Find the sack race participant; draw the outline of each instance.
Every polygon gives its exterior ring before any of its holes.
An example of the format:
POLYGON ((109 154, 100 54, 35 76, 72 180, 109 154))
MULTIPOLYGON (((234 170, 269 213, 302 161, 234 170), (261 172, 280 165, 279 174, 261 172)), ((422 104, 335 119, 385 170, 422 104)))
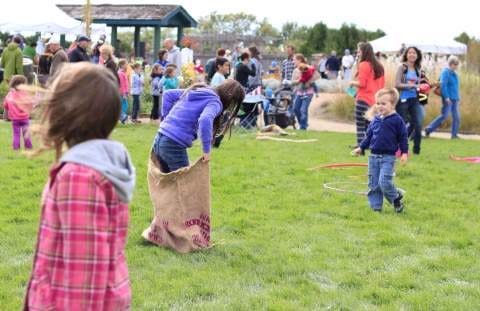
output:
POLYGON ((163 98, 162 121, 153 145, 148 174, 148 179, 150 194, 154 208, 154 218, 150 227, 143 232, 142 236, 149 241, 160 246, 169 247, 181 253, 185 253, 210 247, 210 184, 209 169, 210 151, 214 137, 224 134, 232 125, 245 96, 243 88, 239 83, 233 80, 228 80, 215 88, 211 88, 203 84, 196 84, 186 90, 171 90, 165 92, 163 98), (202 159, 189 168, 187 149, 197 137, 198 130, 202 144, 203 154, 202 159))
POLYGON ((145 239, 160 246, 170 247, 181 253, 185 253, 210 247, 210 185, 209 164, 200 160, 190 167, 185 167, 171 173, 163 173, 156 158, 153 153, 149 163, 148 176, 148 184, 150 196, 154 207, 154 219, 149 227, 141 234, 145 239))

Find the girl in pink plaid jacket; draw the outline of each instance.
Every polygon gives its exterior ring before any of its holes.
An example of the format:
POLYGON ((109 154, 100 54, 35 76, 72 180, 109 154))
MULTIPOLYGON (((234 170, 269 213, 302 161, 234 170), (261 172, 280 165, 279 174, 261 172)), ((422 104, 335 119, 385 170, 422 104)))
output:
POLYGON ((78 63, 65 66, 52 84, 52 88, 43 107, 41 128, 38 132, 43 146, 37 152, 54 148, 57 153, 57 162, 51 171, 49 180, 44 191, 40 224, 32 274, 27 291, 24 310, 130 310, 131 294, 125 251, 128 223, 128 203, 131 199, 135 180, 135 171, 124 145, 107 139, 120 117, 121 107, 117 80, 106 68, 85 63, 78 63), (69 149, 62 155, 63 144, 69 149), (91 92, 95 88, 102 92, 91 92))

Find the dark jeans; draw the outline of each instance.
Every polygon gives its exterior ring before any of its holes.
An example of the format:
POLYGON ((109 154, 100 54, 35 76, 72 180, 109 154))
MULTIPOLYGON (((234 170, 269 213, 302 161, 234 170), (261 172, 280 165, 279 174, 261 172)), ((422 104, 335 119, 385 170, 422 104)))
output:
POLYGON ((150 119, 154 120, 158 120, 161 114, 160 105, 160 100, 161 96, 159 96, 153 95, 153 105, 150 116, 150 119))
POLYGON ((181 168, 189 166, 189 161, 187 152, 186 148, 182 146, 168 137, 158 132, 153 144, 153 151, 156 155, 157 159, 162 167, 162 172, 169 173, 177 170, 181 168))
POLYGON ((136 120, 137 119, 140 108, 140 95, 132 95, 133 99, 132 110, 132 120, 136 120))
POLYGON ((422 136, 422 129, 424 116, 423 109, 417 98, 410 98, 404 101, 402 100, 397 104, 396 109, 398 113, 408 125, 408 132, 409 136, 413 134, 413 140, 414 144, 413 149, 414 153, 419 153, 421 148, 420 148, 422 136))

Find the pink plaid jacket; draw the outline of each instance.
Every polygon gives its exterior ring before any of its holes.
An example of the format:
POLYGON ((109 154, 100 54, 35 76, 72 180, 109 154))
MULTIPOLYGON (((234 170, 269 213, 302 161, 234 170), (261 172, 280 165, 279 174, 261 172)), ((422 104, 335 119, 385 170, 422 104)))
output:
POLYGON ((50 174, 50 180, 45 189, 42 201, 42 212, 32 276, 28 287, 25 305, 25 310, 130 310, 131 294, 125 252, 128 222, 128 205, 120 202, 112 183, 97 171, 82 165, 67 163, 53 168, 50 174))

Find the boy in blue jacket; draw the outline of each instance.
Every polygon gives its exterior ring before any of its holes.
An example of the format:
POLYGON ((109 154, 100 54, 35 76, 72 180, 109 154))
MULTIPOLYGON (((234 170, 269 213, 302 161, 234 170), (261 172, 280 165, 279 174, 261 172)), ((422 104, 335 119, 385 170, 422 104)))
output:
POLYGON ((383 196, 393 205, 396 212, 401 213, 404 208, 402 193, 396 188, 393 182, 394 172, 394 168, 396 159, 395 154, 399 148, 401 152, 401 163, 406 165, 408 158, 408 137, 406 125, 403 120, 395 111, 395 106, 399 98, 399 92, 395 89, 391 88, 389 89, 382 89, 376 93, 376 107, 378 114, 368 128, 365 139, 361 143, 359 147, 353 150, 353 154, 360 155, 367 149, 371 150, 368 166, 369 182, 369 188, 368 197, 371 209, 377 212, 381 212, 383 204, 383 196))

